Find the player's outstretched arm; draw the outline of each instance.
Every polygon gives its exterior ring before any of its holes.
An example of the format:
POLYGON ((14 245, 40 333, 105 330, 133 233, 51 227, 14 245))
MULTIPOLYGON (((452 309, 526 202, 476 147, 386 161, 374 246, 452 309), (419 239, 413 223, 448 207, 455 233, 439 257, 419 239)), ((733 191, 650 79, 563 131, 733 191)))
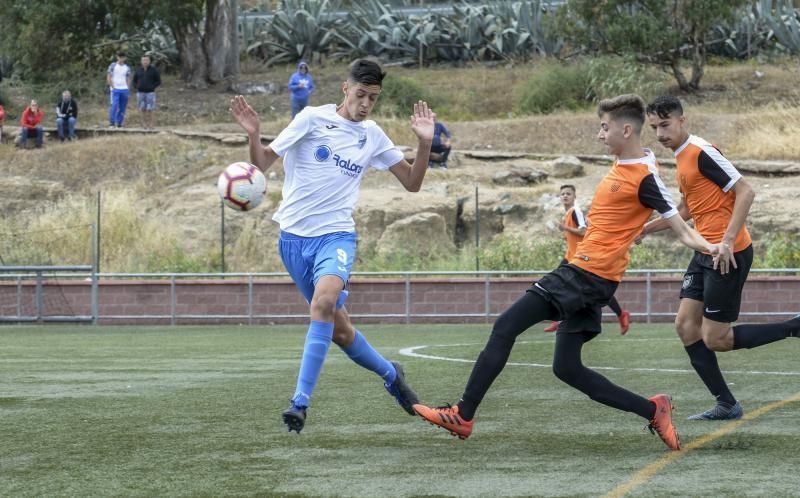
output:
POLYGON ((678 236, 680 241, 685 245, 699 252, 711 254, 714 260, 714 269, 719 268, 720 272, 724 274, 728 272, 731 268, 737 267, 730 245, 725 243, 715 244, 710 243, 695 230, 687 225, 680 215, 676 215, 666 219, 672 229, 678 236))
MULTIPOLYGON (((643 240, 647 235, 671 228, 670 222, 666 219, 659 217, 658 218, 645 224, 641 233, 635 238, 634 242, 637 244, 641 244, 643 240)), ((691 219, 691 215, 687 205, 686 205, 684 196, 682 197, 677 209, 682 219, 687 220, 691 219)))
POLYGON ((427 169, 434 132, 435 114, 424 101, 418 101, 414 106, 414 112, 411 118, 411 127, 418 139, 417 153, 413 165, 404 160, 392 166, 390 170, 407 190, 411 192, 419 192, 427 169))
POLYGON ((248 104, 242 95, 237 95, 231 100, 230 111, 239 125, 244 129, 248 136, 250 156, 251 163, 259 167, 262 171, 266 171, 278 157, 270 148, 262 145, 260 139, 260 120, 258 115, 254 109, 248 104))

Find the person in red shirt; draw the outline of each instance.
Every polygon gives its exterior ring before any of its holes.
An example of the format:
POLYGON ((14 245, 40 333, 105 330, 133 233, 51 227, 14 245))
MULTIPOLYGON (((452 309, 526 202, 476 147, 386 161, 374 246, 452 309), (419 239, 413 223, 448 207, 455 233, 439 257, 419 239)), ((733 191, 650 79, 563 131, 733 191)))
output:
POLYGON ((23 111, 21 121, 22 132, 19 145, 24 148, 30 135, 34 135, 37 149, 41 147, 43 143, 44 132, 41 124, 43 120, 43 111, 40 109, 36 100, 31 100, 30 105, 23 111))
MULTIPOLYGON (((749 183, 717 148, 701 138, 689 133, 681 101, 673 96, 659 96, 647 108, 648 122, 660 143, 673 152, 676 160, 676 176, 681 194, 678 210, 684 220, 693 219, 697 231, 711 242, 724 244, 733 251, 736 266, 724 276, 713 270, 712 257, 701 252, 695 253, 684 276, 675 324, 692 366, 716 400, 715 406, 704 412, 690 416, 688 420, 726 420, 742 418, 743 408, 731 392, 719 368, 715 352, 754 348, 790 337, 800 337, 800 316, 778 323, 730 325, 738 319, 743 288, 753 260, 752 241, 745 222, 755 194, 749 183)), ((645 225, 635 243, 639 243, 646 235, 666 228, 659 219, 645 225)))
POLYGON ((660 178, 654 154, 641 146, 641 130, 645 122, 645 102, 638 95, 622 95, 612 99, 601 101, 598 108, 600 127, 598 137, 615 159, 609 171, 598 185, 592 203, 591 223, 568 264, 562 265, 543 277, 496 320, 486 346, 477 358, 461 399, 456 405, 431 408, 417 403, 413 408, 421 417, 463 439, 473 432, 475 412, 494 381, 506 364, 517 337, 530 327, 544 320, 561 319, 556 336, 552 369, 558 378, 595 401, 616 409, 636 414, 649 421, 649 427, 672 450, 680 450, 680 441, 672 421, 672 398, 665 394, 656 394, 648 399, 615 384, 596 371, 585 366, 581 359, 583 345, 601 333, 601 307, 607 304, 621 280, 629 261, 629 249, 655 209, 668 223, 682 243, 693 249, 713 255, 721 273, 726 273, 732 258, 730 248, 717 244, 711 244, 684 222, 660 178))

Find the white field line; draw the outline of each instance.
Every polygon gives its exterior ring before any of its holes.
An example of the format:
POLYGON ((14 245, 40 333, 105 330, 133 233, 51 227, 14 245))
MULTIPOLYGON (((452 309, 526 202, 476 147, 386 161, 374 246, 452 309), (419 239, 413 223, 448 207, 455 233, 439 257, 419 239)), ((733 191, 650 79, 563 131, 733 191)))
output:
MULTIPOLYGON (((420 353, 416 351, 428 348, 443 347, 459 347, 481 345, 484 343, 463 343, 459 344, 421 345, 400 349, 399 353, 404 356, 430 360, 466 363, 474 363, 476 360, 420 353)), ((631 367, 603 366, 590 366, 586 366, 595 370, 618 371, 647 372, 689 374, 697 374, 693 369, 674 369, 631 367)), ((787 376, 800 376, 800 372, 784 371, 758 371, 724 370, 724 374, 764 375, 787 376)), ((516 366, 542 368, 551 368, 552 364, 520 362, 507 362, 507 365, 516 366)), ((673 341, 676 339, 624 339, 628 341, 673 341)), ((516 344, 545 343, 545 341, 520 341, 516 344)), ((610 340, 604 340, 601 342, 610 342, 610 340)))

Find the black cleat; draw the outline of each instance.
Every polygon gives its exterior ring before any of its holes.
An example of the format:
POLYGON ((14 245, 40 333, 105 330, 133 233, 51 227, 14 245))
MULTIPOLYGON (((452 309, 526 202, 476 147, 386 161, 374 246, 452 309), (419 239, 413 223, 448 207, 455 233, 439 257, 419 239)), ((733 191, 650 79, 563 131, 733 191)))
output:
POLYGON ((738 401, 733 405, 719 402, 712 408, 702 413, 689 416, 686 420, 704 420, 708 421, 729 420, 733 420, 740 419, 743 415, 743 409, 740 403, 738 401))
POLYGON ((282 414, 283 422, 288 426, 288 432, 295 431, 299 434, 304 427, 307 411, 307 407, 300 407, 296 405, 291 400, 289 407, 282 414))
POLYGON ((410 415, 416 415, 413 405, 419 403, 419 398, 410 386, 406 382, 403 369, 399 363, 392 361, 391 364, 395 367, 396 373, 396 378, 394 382, 390 384, 384 384, 386 389, 396 400, 401 407, 410 415))

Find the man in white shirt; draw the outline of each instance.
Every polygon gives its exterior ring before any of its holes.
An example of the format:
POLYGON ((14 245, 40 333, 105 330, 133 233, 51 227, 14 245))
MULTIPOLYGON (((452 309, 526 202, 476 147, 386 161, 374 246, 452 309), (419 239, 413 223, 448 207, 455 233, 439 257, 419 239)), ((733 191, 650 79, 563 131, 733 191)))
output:
POLYGON ((310 306, 310 320, 295 393, 282 417, 289 430, 299 432, 304 427, 308 405, 331 341, 335 342, 353 361, 381 376, 386 388, 409 415, 414 415, 413 405, 418 402, 417 396, 406 382, 401 366, 382 357, 353 326, 343 305, 349 293, 346 289, 356 252, 356 234, 352 213, 358 198, 360 184, 368 168, 391 171, 407 191, 419 191, 426 172, 433 136, 435 115, 422 100, 415 104, 410 124, 418 139, 418 148, 413 165, 409 163, 377 124, 368 118, 379 96, 385 74, 377 63, 360 58, 351 64, 348 78, 343 84, 344 101, 338 106, 333 104, 303 109, 269 146, 261 146, 259 117, 242 96, 236 96, 231 103, 231 112, 248 135, 251 162, 265 172, 279 156, 283 158, 285 178, 281 205, 273 217, 280 225, 279 251, 286 268, 310 306))
POLYGON ((132 79, 132 73, 130 68, 126 63, 126 54, 123 52, 117 52, 117 61, 111 64, 107 71, 107 84, 109 85, 111 93, 111 102, 109 114, 110 128, 122 128, 129 95, 129 90, 132 79))

